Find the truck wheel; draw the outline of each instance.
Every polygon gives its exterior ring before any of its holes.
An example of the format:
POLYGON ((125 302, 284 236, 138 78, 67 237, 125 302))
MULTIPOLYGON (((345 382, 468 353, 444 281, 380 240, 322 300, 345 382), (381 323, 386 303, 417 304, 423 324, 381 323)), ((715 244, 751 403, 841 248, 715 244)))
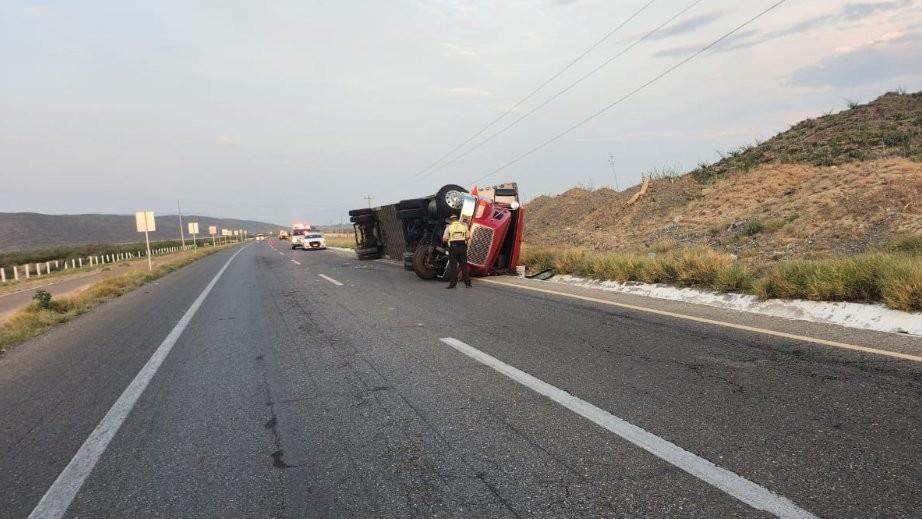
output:
POLYGON ((445 218, 452 214, 459 214, 463 201, 463 197, 468 191, 462 187, 457 185, 450 184, 442 187, 437 193, 435 199, 437 206, 438 214, 439 218, 445 218))
POLYGON ((348 215, 351 216, 357 216, 364 215, 373 214, 374 210, 370 208, 363 208, 359 209, 356 209, 348 211, 348 215))
POLYGON ((424 209, 416 207, 418 208, 398 209, 397 214, 397 218, 401 220, 405 220, 420 219, 424 217, 426 213, 425 213, 424 209))
POLYGON ((421 245, 416 250, 414 256, 413 269, 419 278, 426 280, 431 280, 435 278, 439 271, 434 261, 434 248, 426 245, 421 245))
POLYGON ((369 260, 376 259, 380 258, 380 252, 377 247, 370 247, 372 248, 357 249, 356 253, 359 260, 369 260))

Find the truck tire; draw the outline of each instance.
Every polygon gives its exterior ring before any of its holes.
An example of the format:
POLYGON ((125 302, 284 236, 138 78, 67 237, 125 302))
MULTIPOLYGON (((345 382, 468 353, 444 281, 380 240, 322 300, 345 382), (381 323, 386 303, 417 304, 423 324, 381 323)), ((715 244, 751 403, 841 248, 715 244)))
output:
POLYGON ((378 259, 380 256, 380 252, 377 247, 372 247, 374 248, 357 249, 356 253, 359 260, 367 260, 378 259))
POLYGON ((420 219, 426 217, 426 212, 424 209, 417 207, 418 208, 398 209, 397 212, 397 218, 401 220, 407 220, 420 219))
POLYGON ((433 247, 426 245, 420 245, 416 250, 414 254, 413 269, 417 276, 425 280, 431 280, 435 278, 439 272, 436 266, 432 263, 432 258, 434 251, 433 247))
POLYGON ((370 208, 362 208, 360 209, 356 209, 348 211, 348 215, 351 217, 354 216, 358 216, 372 214, 374 213, 374 210, 370 208))
POLYGON ((396 208, 398 211, 410 209, 417 209, 425 207, 428 203, 428 199, 408 199, 400 201, 396 204, 396 208))
POLYGON ((462 187, 457 185, 450 184, 442 187, 437 193, 435 199, 439 218, 446 218, 452 214, 459 214, 461 208, 460 204, 454 204, 458 207, 453 207, 449 200, 453 197, 453 193, 458 193, 465 194, 469 192, 462 187))
POLYGON ((349 219, 354 223, 371 223, 375 221, 375 214, 364 214, 362 215, 353 216, 349 219))

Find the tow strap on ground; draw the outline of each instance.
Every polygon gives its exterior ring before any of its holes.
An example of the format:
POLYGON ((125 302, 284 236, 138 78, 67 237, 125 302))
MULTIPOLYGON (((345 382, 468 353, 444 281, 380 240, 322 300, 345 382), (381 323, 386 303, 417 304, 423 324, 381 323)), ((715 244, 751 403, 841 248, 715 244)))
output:
POLYGON ((528 279, 548 280, 557 274, 555 269, 547 269, 542 271, 535 274, 524 276, 528 279))

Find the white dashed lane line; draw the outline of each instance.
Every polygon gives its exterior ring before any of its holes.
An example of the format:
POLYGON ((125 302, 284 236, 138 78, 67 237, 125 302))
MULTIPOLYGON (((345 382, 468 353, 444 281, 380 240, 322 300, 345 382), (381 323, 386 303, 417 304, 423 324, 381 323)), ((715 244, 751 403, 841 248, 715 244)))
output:
POLYGON ((343 283, 340 282, 334 279, 323 274, 318 274, 318 276, 324 279, 337 286, 343 286, 343 283))
POLYGON ((441 338, 442 342, 474 360, 492 368, 501 374, 540 394, 613 433, 627 441, 699 479, 715 487, 758 510, 762 510, 782 518, 816 518, 813 514, 799 507, 788 499, 688 451, 664 439, 537 378, 497 359, 459 340, 452 338, 441 338))
POLYGON ((298 265, 300 265, 302 264, 298 261, 294 259, 291 259, 290 261, 298 265))

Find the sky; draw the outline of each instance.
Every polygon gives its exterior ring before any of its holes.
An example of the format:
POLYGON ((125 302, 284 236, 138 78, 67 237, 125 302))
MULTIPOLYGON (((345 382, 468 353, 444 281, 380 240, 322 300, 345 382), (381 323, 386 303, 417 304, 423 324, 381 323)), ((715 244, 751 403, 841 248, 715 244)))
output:
POLYGON ((518 182, 524 198, 560 193, 574 186, 626 188, 651 171, 684 171, 717 158, 719 151, 766 139, 802 119, 844 109, 849 101, 867 102, 890 90, 922 91, 922 0, 788 0, 701 54, 695 53, 772 5, 778 0, 438 0, 156 1, 2 1, 0 13, 0 212, 29 211, 56 214, 157 212, 174 214, 179 199, 185 213, 286 223, 339 223, 351 208, 389 203, 434 193, 440 186, 518 182))

